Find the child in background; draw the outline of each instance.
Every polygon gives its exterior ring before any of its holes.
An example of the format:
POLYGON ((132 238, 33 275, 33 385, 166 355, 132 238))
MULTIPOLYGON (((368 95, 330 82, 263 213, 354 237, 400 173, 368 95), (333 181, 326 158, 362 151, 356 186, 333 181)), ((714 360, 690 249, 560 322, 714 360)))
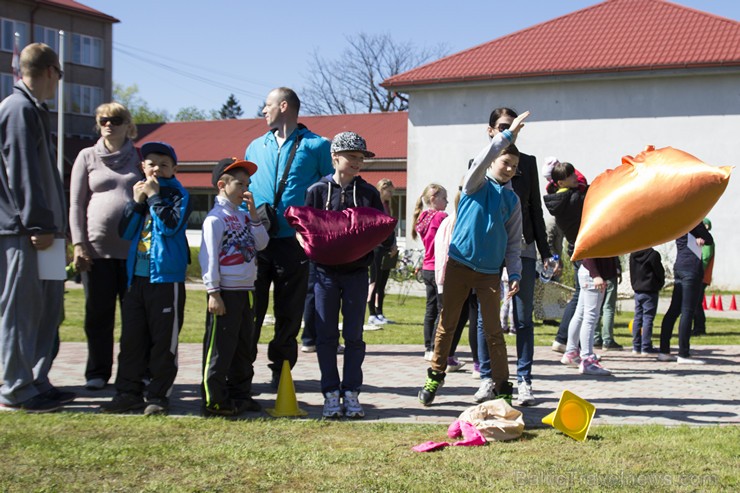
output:
POLYGON ((629 259, 631 285, 634 291, 635 307, 635 314, 632 327, 633 337, 632 353, 640 355, 654 354, 658 352, 652 345, 652 335, 654 319, 657 312, 659 297, 659 291, 663 288, 665 281, 665 273, 660 254, 651 247, 640 251, 631 253, 629 259))
POLYGON ((501 277, 501 298, 500 319, 503 333, 516 334, 516 327, 514 321, 514 309, 512 300, 509 295, 508 278, 508 273, 506 268, 503 267, 501 277))
POLYGON ((433 356, 425 383, 418 396, 421 403, 426 406, 431 405, 439 388, 443 385, 449 352, 462 308, 467 300, 471 289, 476 289, 492 366, 492 384, 494 396, 511 402, 513 387, 508 380, 509 375, 505 341, 499 319, 499 288, 501 267, 505 261, 509 270, 510 296, 514 295, 518 290, 521 267, 520 257, 522 229, 521 209, 516 192, 503 186, 516 174, 519 152, 512 144, 529 112, 525 112, 513 120, 511 127, 492 137, 491 142, 476 157, 465 176, 456 222, 452 234, 445 273, 445 295, 436 334, 433 356))
MULTIPOLYGON (((698 304, 695 313, 693 323, 693 329, 691 335, 694 336, 706 335, 706 318, 702 302, 705 298, 706 289, 711 283, 713 271, 715 248, 714 244, 705 244, 701 245, 702 259, 702 264, 704 272, 702 283, 702 289, 698 304)), ((713 226, 709 218, 703 218, 703 224, 709 232, 713 226)))
MULTIPOLYGON (((321 376, 321 391, 325 398, 322 415, 326 418, 338 418, 343 415, 349 418, 364 418, 364 411, 358 399, 363 379, 362 368, 366 346, 363 340, 363 326, 368 290, 368 268, 373 260, 373 251, 364 256, 347 264, 331 265, 315 264, 316 280, 314 287, 316 314, 317 353, 321 376), (340 380, 337 364, 337 351, 339 336, 339 313, 341 308, 343 318, 342 333, 345 343, 343 376, 340 380), (340 406, 340 396, 344 402, 340 406)), ((374 153, 367 151, 365 139, 353 132, 342 132, 335 136, 331 144, 331 154, 335 172, 323 178, 309 188, 306 194, 306 205, 319 209, 339 211, 350 208, 371 207, 384 212, 379 192, 359 176, 365 157, 373 157, 374 153)))
POLYGON ((411 233, 413 240, 420 236, 424 247, 424 255, 422 267, 422 274, 426 290, 426 306, 424 324, 425 360, 430 361, 433 353, 434 334, 439 312, 437 285, 435 279, 435 260, 434 239, 440 225, 447 215, 444 211, 448 203, 446 190, 441 185, 431 184, 426 187, 417 201, 413 218, 414 227, 411 233))
POLYGON ((145 180, 136 183, 133 188, 133 200, 126 205, 119 227, 120 237, 132 241, 127 260, 128 288, 122 307, 122 328, 116 382, 116 394, 111 402, 101 405, 101 412, 120 413, 143 408, 145 415, 167 414, 169 407, 169 397, 177 372, 177 353, 179 332, 183 321, 185 297, 185 274, 190 259, 186 233, 187 221, 192 209, 188 193, 175 177, 177 162, 175 150, 165 142, 148 142, 141 147, 142 163, 145 180), (147 374, 150 380, 146 386, 143 381, 147 374), (146 390, 146 403, 143 396, 146 390))
POLYGON ((606 351, 621 351, 625 348, 614 340, 613 332, 616 309, 618 285, 622 282, 621 265, 618 257, 615 257, 617 261, 617 276, 612 279, 606 280, 606 288, 604 300, 601 310, 601 316, 595 332, 594 343, 594 348, 606 351))
POLYGON ((262 408, 250 395, 254 373, 249 352, 254 334, 254 283, 257 273, 256 260, 257 252, 267 246, 269 237, 256 212, 252 195, 248 190, 250 178, 257 170, 257 164, 228 157, 218 163, 212 173, 212 183, 218 190, 214 206, 203 222, 199 260, 208 298, 203 352, 202 411, 204 416, 218 415, 225 416, 236 415, 246 411, 258 411, 262 408), (250 213, 239 208, 243 201, 250 213))

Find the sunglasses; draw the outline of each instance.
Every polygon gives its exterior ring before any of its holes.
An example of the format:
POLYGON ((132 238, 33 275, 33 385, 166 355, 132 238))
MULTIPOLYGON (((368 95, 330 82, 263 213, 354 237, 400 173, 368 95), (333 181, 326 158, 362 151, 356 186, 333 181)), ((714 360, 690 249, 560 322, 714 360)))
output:
POLYGON ((64 75, 64 71, 59 67, 54 65, 52 66, 58 74, 59 80, 62 80, 64 75))
POLYGON ((123 118, 119 116, 114 116, 116 117, 100 117, 99 120, 99 126, 104 127, 107 123, 111 123, 111 125, 115 126, 119 126, 123 124, 124 123, 124 119, 123 118))
POLYGON ((496 129, 500 132, 502 132, 510 128, 511 126, 511 124, 505 123, 501 123, 493 127, 496 129))

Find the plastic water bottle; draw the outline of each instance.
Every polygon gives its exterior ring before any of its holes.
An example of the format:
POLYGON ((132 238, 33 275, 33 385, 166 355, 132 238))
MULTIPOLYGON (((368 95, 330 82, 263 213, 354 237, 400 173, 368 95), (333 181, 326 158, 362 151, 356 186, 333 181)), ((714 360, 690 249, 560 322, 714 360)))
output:
POLYGON ((540 274, 540 280, 544 283, 548 283, 551 279, 553 275, 555 270, 559 263, 559 256, 555 255, 544 262, 542 270, 540 274))

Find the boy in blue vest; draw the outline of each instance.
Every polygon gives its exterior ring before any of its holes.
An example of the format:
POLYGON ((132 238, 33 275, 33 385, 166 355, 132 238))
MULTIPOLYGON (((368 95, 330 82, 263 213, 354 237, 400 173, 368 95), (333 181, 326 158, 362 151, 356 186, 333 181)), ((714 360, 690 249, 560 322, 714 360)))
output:
POLYGON ((111 402, 101 405, 101 411, 107 413, 121 413, 144 408, 144 415, 167 414, 169 406, 169 397, 177 372, 177 358, 178 338, 183 320, 185 297, 185 276, 189 258, 189 249, 185 233, 191 206, 188 193, 175 177, 177 159, 175 151, 169 144, 162 142, 148 142, 141 147, 142 165, 145 178, 133 186, 133 200, 126 205, 119 227, 120 237, 132 241, 127 260, 128 289, 122 305, 122 327, 117 375, 115 384, 117 393, 111 402), (149 384, 144 384, 144 377, 149 377, 149 384))
POLYGON ((513 120, 510 128, 496 135, 474 160, 464 179, 455 225, 452 233, 445 272, 445 295, 435 338, 434 351, 426 381, 418 396, 423 406, 431 405, 439 388, 443 386, 449 353, 461 310, 471 289, 476 289, 491 361, 491 373, 494 398, 504 398, 510 403, 513 390, 509 377, 506 348, 499 317, 500 270, 504 262, 509 276, 510 298, 518 291, 521 274, 520 244, 522 233, 522 219, 519 199, 512 189, 503 187, 516 173, 520 152, 512 145, 529 112, 525 112, 513 120))

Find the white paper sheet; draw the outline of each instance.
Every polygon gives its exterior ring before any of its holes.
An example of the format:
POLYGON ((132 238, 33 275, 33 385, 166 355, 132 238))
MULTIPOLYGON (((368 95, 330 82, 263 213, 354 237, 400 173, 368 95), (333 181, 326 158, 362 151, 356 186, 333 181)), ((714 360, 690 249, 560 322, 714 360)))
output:
POLYGON ((65 269, 66 265, 65 242, 64 238, 57 238, 49 248, 37 251, 38 259, 39 279, 44 280, 66 280, 67 277, 65 269))
POLYGON ((702 257, 702 247, 698 246, 696 241, 696 237, 690 233, 688 233, 687 238, 687 246, 700 260, 702 257))

